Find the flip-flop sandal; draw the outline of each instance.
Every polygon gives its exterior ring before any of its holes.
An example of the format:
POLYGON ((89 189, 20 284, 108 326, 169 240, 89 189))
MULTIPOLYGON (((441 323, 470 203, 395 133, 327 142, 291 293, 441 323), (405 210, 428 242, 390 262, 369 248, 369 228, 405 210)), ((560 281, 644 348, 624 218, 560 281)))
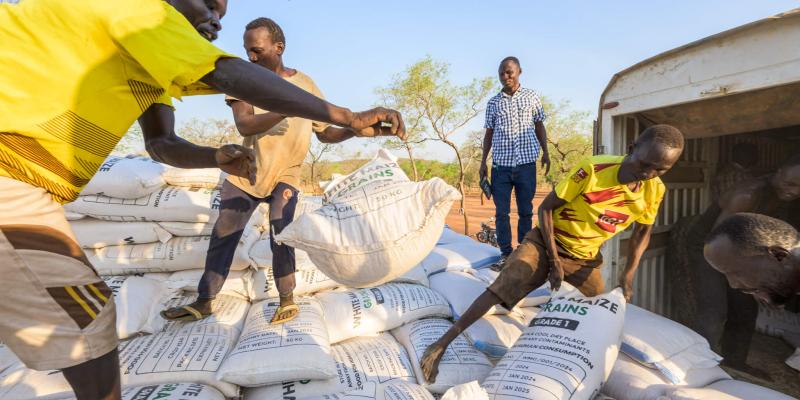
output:
POLYGON ((200 311, 193 307, 189 305, 183 305, 185 306, 175 307, 167 310, 163 310, 159 313, 163 318, 167 320, 178 321, 198 321, 204 319, 212 314, 203 315, 200 311), (171 317, 167 316, 167 312, 172 311, 172 312, 181 310, 186 311, 188 314, 175 317, 171 317))
POLYGON ((292 320, 297 317, 299 313, 299 306, 295 304, 284 306, 278 308, 273 316, 271 323, 273 325, 283 324, 284 323, 292 320), (281 319, 276 319, 277 316, 290 311, 298 311, 294 314, 289 317, 281 319))

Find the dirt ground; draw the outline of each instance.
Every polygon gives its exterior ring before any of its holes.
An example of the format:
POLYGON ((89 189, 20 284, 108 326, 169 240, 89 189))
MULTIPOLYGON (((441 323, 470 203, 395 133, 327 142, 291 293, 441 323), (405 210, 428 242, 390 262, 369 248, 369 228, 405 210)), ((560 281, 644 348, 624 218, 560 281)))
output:
MULTIPOLYGON (((480 229, 480 223, 487 221, 495 215, 495 209, 493 201, 484 199, 484 203, 482 206, 479 194, 469 194, 466 196, 465 207, 467 212, 468 222, 468 233, 473 239, 475 235, 480 229)), ((447 225, 457 232, 464 233, 464 217, 459 213, 460 203, 455 202, 446 220, 447 225)), ((516 231, 518 218, 516 204, 512 197, 510 216, 514 243, 516 243, 516 231)), ((537 192, 533 201, 535 211, 548 192, 537 192)))
MULTIPOLYGON (((800 398, 800 373, 787 366, 784 362, 795 350, 781 340, 756 333, 752 343, 748 363, 764 370, 769 373, 772 381, 765 381, 737 371, 725 368, 730 375, 737 379, 768 387, 794 397, 800 398)), ((465 203, 468 219, 468 233, 472 238, 480 229, 480 223, 488 220, 494 216, 494 203, 490 200, 485 200, 483 205, 478 194, 466 195, 465 203)), ((445 222, 456 232, 464 233, 464 218, 459 212, 460 204, 455 202, 445 222)), ((512 199, 511 214, 511 221, 514 243, 516 243, 516 229, 518 217, 515 204, 512 199)), ((533 200, 534 208, 538 206, 548 192, 538 192, 533 200)))

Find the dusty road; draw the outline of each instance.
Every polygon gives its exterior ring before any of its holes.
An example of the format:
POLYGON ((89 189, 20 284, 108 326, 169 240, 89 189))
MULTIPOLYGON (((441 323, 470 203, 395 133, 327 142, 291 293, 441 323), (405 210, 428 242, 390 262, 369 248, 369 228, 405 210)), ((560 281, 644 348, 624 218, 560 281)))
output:
MULTIPOLYGON (((465 204, 469 225, 468 234, 474 238, 475 233, 480 230, 480 222, 487 221, 495 215, 495 208, 492 200, 484 200, 484 205, 481 205, 479 194, 467 194, 465 204)), ((459 212, 460 203, 455 202, 445 222, 454 230, 460 233, 464 233, 464 218, 459 212)), ((515 202, 512 195, 511 212, 510 216, 514 243, 516 243, 516 230, 518 217, 515 202)), ((548 192, 537 192, 533 201, 535 214, 538 206, 548 192)))

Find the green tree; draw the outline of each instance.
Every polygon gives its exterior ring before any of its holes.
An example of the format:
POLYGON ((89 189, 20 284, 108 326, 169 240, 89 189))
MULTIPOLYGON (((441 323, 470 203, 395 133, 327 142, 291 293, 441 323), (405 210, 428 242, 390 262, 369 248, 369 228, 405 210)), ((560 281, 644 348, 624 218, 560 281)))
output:
POLYGON ((452 148, 456 157, 459 175, 457 188, 462 195, 460 209, 465 221, 465 234, 468 234, 468 218, 464 205, 464 163, 459 146, 452 141, 452 136, 480 113, 485 99, 493 88, 493 79, 489 77, 477 79, 468 84, 461 86, 453 84, 449 79, 449 64, 436 61, 429 56, 407 67, 405 71, 395 76, 391 84, 386 88, 377 89, 385 99, 402 112, 406 120, 411 121, 412 126, 417 120, 419 132, 424 132, 424 136, 430 140, 440 141, 452 148))
MULTIPOLYGON (((214 147, 219 147, 223 145, 232 143, 241 144, 243 138, 238 133, 234 124, 230 120, 224 119, 215 119, 211 118, 200 120, 202 119, 193 118, 184 123, 177 131, 178 136, 188 141, 198 145, 214 147)), ((136 121, 123 137, 112 152, 112 154, 121 155, 134 154, 143 155, 147 155, 144 145, 142 129, 136 121)))
POLYGON ((550 173, 545 177, 542 170, 539 178, 553 186, 567 177, 568 173, 575 164, 592 153, 592 128, 589 112, 571 109, 569 100, 563 100, 556 104, 544 96, 542 100, 547 117, 545 123, 548 135, 548 145, 551 161, 550 173))
POLYGON ((226 144, 242 144, 243 137, 238 132, 233 122, 227 119, 220 119, 210 118, 204 119, 192 118, 184 123, 177 131, 178 136, 191 142, 198 145, 214 147, 219 147, 226 144))
POLYGON ((319 193, 321 190, 319 183, 321 177, 327 168, 324 167, 330 167, 332 163, 324 162, 325 157, 341 150, 341 145, 333 143, 325 143, 321 142, 315 138, 313 138, 305 160, 309 170, 309 175, 307 183, 307 186, 310 186, 313 193, 319 193))
POLYGON ((418 168, 414 153, 414 149, 423 147, 425 142, 430 139, 426 135, 423 117, 422 113, 415 112, 413 106, 409 101, 412 97, 407 87, 400 86, 396 79, 393 85, 387 88, 378 88, 376 91, 382 98, 383 105, 400 111, 405 119, 407 136, 404 141, 395 137, 389 138, 384 142, 385 147, 394 150, 404 150, 408 155, 409 163, 414 181, 419 181, 419 175, 418 168))
POLYGON ((116 147, 112 150, 112 154, 117 155, 127 155, 131 154, 142 155, 147 155, 145 150, 143 136, 141 128, 136 121, 128 130, 118 143, 116 147))
POLYGON ((481 130, 477 130, 469 133, 465 141, 461 144, 460 149, 464 162, 465 186, 470 190, 479 187, 479 169, 482 156, 482 148, 485 131, 481 130))

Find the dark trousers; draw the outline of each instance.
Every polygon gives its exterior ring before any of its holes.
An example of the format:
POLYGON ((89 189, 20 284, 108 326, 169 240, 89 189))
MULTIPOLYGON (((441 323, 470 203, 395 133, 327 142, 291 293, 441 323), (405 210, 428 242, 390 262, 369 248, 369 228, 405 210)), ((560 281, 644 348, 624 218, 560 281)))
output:
POLYGON ((753 296, 733 289, 729 285, 725 276, 709 265, 703 254, 703 245, 705 237, 717 214, 710 209, 701 219, 694 223, 688 234, 688 280, 690 285, 689 292, 693 294, 695 311, 689 326, 708 340, 713 350, 721 354, 727 362, 734 364, 742 364, 746 361, 754 332, 759 307, 753 296))
POLYGON ((271 249, 273 254, 273 275, 280 295, 291 294, 295 286, 295 263, 294 248, 284 245, 278 245, 274 240, 274 236, 278 234, 292 221, 297 203, 298 190, 285 183, 279 182, 267 198, 254 197, 225 180, 221 192, 221 202, 219 216, 213 229, 205 265, 205 271, 198 285, 199 299, 212 299, 219 293, 228 274, 239 241, 253 212, 261 202, 267 202, 269 206, 270 236, 271 249))
POLYGON ((519 218, 517 230, 517 242, 521 243, 526 234, 532 227, 533 207, 532 202, 536 189, 536 163, 529 163, 511 167, 506 167, 494 165, 492 169, 492 195, 496 210, 495 214, 497 238, 501 251, 504 256, 510 255, 512 251, 512 238, 510 220, 510 206, 512 189, 514 189, 519 218))

